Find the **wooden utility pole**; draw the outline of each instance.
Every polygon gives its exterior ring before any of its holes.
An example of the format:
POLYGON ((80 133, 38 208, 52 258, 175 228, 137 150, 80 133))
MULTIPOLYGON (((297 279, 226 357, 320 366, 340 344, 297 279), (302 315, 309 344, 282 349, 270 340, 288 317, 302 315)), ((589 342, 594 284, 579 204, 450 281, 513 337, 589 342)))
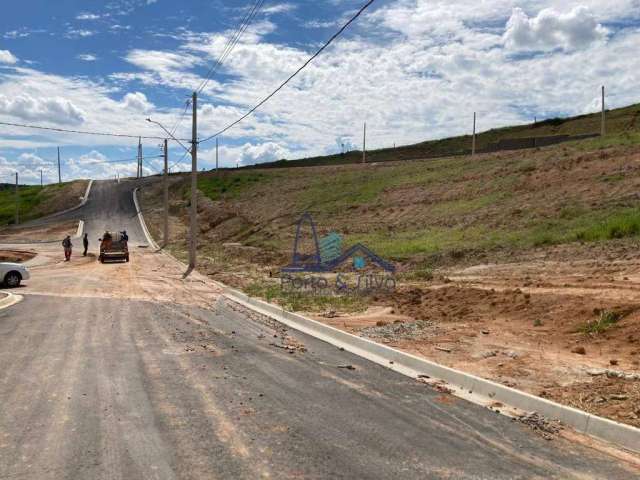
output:
POLYGON ((169 201, 168 178, 168 141, 166 138, 164 141, 164 166, 163 185, 164 219, 164 246, 166 247, 169 242, 169 201))
POLYGON ((197 149, 198 145, 197 126, 197 92, 194 92, 192 98, 192 146, 191 151, 192 161, 191 184, 191 200, 190 223, 189 267, 190 271, 196 267, 197 254, 196 256, 197 246, 197 231, 198 227, 197 214, 197 149))
POLYGON ((363 136, 363 154, 362 163, 366 163, 366 122, 364 123, 363 136))
POLYGON ((476 150, 476 112, 474 112, 473 117, 473 126, 472 145, 472 156, 475 156, 476 150))
POLYGON ((59 184, 61 184, 61 172, 60 153, 60 149, 58 146, 57 152, 58 170, 59 180, 59 184))
POLYGON ((606 132, 606 128, 605 124, 606 124, 605 102, 605 86, 602 86, 602 104, 601 125, 601 136, 605 136, 606 132))
POLYGON ((218 171, 219 163, 219 144, 217 136, 216 139, 216 169, 216 174, 218 171))
POLYGON ((15 206, 16 204, 15 211, 15 225, 19 224, 19 175, 17 171, 15 174, 15 206))

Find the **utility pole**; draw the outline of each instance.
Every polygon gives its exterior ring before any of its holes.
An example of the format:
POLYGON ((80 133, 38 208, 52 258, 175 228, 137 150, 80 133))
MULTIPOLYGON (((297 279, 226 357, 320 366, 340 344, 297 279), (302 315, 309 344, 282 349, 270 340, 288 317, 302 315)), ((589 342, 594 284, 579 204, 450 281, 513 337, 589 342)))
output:
POLYGON ((366 163, 366 122, 364 123, 363 136, 363 156, 362 163, 366 163))
POLYGON ((216 174, 218 171, 219 162, 218 164, 219 157, 219 146, 218 139, 216 136, 216 174))
POLYGON ((59 184, 63 183, 61 181, 61 173, 60 154, 60 149, 58 146, 57 151, 58 156, 57 154, 58 167, 59 183, 59 184))
POLYGON ((19 175, 17 171, 15 174, 15 182, 16 180, 15 189, 15 203, 16 207, 15 212, 15 225, 19 224, 19 175))
POLYGON ((196 266, 197 232, 198 227, 197 214, 197 149, 198 145, 197 128, 197 92, 194 92, 192 98, 192 146, 191 150, 192 162, 191 185, 190 239, 189 252, 189 270, 193 270, 196 266))
POLYGON ((40 172, 41 182, 41 188, 43 188, 43 171, 41 168, 40 172))
POLYGON ((163 177, 164 215, 164 246, 166 247, 169 242, 169 202, 168 179, 168 141, 166 138, 164 141, 164 173, 163 177))
POLYGON ((606 119, 605 106, 605 86, 602 86, 602 104, 601 125, 601 136, 605 137, 606 130, 605 123, 606 119))
POLYGON ((137 173, 137 177, 138 179, 142 177, 142 150, 141 137, 139 137, 138 154, 137 156, 138 160, 137 173))
POLYGON ((473 119, 473 126, 472 145, 472 156, 475 156, 476 150, 476 112, 474 112, 473 119))

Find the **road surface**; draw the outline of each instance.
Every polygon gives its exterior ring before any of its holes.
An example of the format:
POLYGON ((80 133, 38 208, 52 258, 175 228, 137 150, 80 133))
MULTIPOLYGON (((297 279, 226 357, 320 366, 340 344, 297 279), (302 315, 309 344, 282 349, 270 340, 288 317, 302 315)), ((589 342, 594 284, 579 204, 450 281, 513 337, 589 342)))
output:
MULTIPOLYGON (((41 245, 43 262, 33 269, 33 280, 18 292, 25 295, 24 302, 0 312, 0 479, 326 479, 531 479, 619 479, 640 478, 640 473, 632 465, 562 438, 549 441, 522 425, 489 410, 441 392, 307 336, 289 331, 224 299, 206 280, 182 280, 180 267, 161 254, 142 248, 135 251, 130 264, 99 265, 93 256, 60 263, 57 252, 41 245), (302 346, 289 353, 282 344, 302 346), (356 369, 338 368, 349 364, 356 369)), ((131 199, 132 183, 97 182, 87 205, 74 214, 84 219, 91 239, 105 228, 128 230, 133 243, 145 244, 131 199)))

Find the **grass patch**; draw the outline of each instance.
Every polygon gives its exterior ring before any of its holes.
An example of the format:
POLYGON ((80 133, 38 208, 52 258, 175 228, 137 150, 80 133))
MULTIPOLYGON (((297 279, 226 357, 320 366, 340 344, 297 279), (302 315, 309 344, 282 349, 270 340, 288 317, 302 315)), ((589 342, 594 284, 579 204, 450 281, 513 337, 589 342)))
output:
POLYGON ((595 335, 600 334, 606 331, 618 322, 622 318, 622 314, 607 310, 602 310, 597 319, 588 322, 578 330, 583 333, 595 335))
POLYGON ((416 255, 424 254, 428 255, 459 250, 463 251, 473 249, 490 249, 498 247, 521 248, 538 247, 580 241, 599 241, 630 237, 640 236, 640 210, 627 208, 615 210, 590 211, 577 207, 560 214, 557 218, 547 219, 532 219, 527 227, 516 229, 497 228, 482 224, 447 228, 443 227, 434 227, 415 231, 395 233, 380 232, 358 235, 348 235, 347 244, 362 243, 384 258, 401 261, 416 255))
POLYGON ((218 175, 212 176, 201 176, 198 180, 198 189, 206 196, 214 201, 226 198, 237 198, 243 192, 267 180, 268 176, 262 173, 229 173, 225 172, 218 175))
POLYGON ((309 293, 297 292, 289 292, 282 290, 279 284, 263 282, 255 282, 244 288, 245 293, 250 296, 263 298, 269 302, 275 301, 286 309, 292 311, 306 311, 317 312, 330 310, 334 310, 348 313, 362 311, 366 310, 367 306, 366 298, 359 296, 314 295, 309 293))
POLYGON ((597 137, 577 142, 572 142, 565 144, 579 151, 588 151, 601 150, 614 147, 627 146, 635 146, 640 145, 640 131, 628 131, 621 133, 613 134, 602 137, 597 137))
MULTIPOLYGON (((43 204, 61 190, 65 188, 69 183, 64 184, 54 184, 43 187, 37 186, 19 186, 19 204, 20 222, 26 221, 37 217, 38 215, 34 210, 43 204)), ((0 189, 0 225, 7 225, 15 223, 15 211, 16 207, 15 186, 3 185, 0 189)))
POLYGON ((508 196, 507 192, 501 193, 496 192, 490 194, 484 195, 469 199, 462 199, 438 203, 431 209, 433 213, 443 216, 456 215, 462 215, 470 213, 499 202, 508 196))
POLYGON ((600 181, 607 183, 613 183, 621 181, 625 179, 626 177, 624 174, 620 173, 617 174, 605 175, 604 175, 600 177, 600 181))
POLYGON ((408 281, 431 281, 433 278, 433 268, 424 267, 426 268, 421 268, 410 271, 405 273, 401 275, 401 280, 408 281))
POLYGON ((576 233, 576 239, 583 241, 593 241, 617 239, 638 236, 640 233, 640 211, 636 209, 625 209, 625 210, 613 213, 600 221, 586 227, 576 233))

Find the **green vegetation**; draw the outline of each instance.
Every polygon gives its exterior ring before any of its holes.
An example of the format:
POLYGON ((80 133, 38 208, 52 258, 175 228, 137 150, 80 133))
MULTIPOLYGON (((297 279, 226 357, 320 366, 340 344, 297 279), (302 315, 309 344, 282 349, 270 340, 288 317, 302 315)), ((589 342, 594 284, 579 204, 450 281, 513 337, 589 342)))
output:
MULTIPOLYGON (((52 184, 42 188, 39 186, 19 186, 19 202, 20 222, 32 219, 38 216, 36 209, 44 204, 63 189, 70 184, 52 184)), ((0 225, 6 225, 15 223, 15 210, 16 206, 15 199, 15 186, 5 185, 0 186, 0 225)))
POLYGON ((405 273, 401 275, 401 279, 405 281, 431 281, 433 278, 433 269, 430 267, 421 267, 423 268, 418 268, 405 273))
POLYGON ((348 244, 359 242, 366 244, 380 255, 401 261, 415 255, 461 250, 491 249, 500 247, 519 248, 537 247, 579 241, 599 241, 640 236, 640 210, 629 208, 614 209, 597 211, 576 208, 562 210, 558 218, 542 221, 533 219, 530 226, 522 229, 492 228, 486 225, 458 226, 449 228, 435 227, 414 231, 396 233, 382 232, 348 236, 348 244))
MULTIPOLYGON (((502 250, 522 250, 574 242, 595 242, 640 237, 640 211, 634 204, 640 172, 633 166, 640 143, 640 104, 608 112, 607 136, 571 142, 552 147, 475 156, 449 156, 409 162, 383 162, 407 158, 406 152, 413 151, 411 158, 427 157, 434 153, 466 148, 467 136, 372 152, 368 159, 377 164, 340 165, 328 168, 291 168, 270 170, 261 165, 251 169, 229 170, 201 175, 198 188, 210 199, 230 201, 224 207, 229 217, 238 216, 237 225, 229 222, 221 228, 215 226, 206 234, 256 247, 265 255, 256 262, 272 265, 291 249, 296 223, 302 211, 311 211, 321 236, 332 230, 343 234, 345 247, 361 242, 381 256, 414 267, 401 275, 408 280, 429 280, 432 268, 465 258, 497 253, 502 250), (269 198, 268 205, 255 206, 262 198, 269 198)), ((552 135, 573 135, 599 131, 600 115, 587 115, 568 119, 554 119, 536 124, 497 129, 480 135, 481 145, 507 138, 552 135)), ((318 307, 336 300, 314 297, 313 301, 293 296, 280 301, 305 305, 311 302, 318 307)), ((319 158, 320 164, 345 163, 350 155, 319 158)), ((189 189, 186 176, 173 193, 180 195, 189 189)), ((285 167, 308 166, 314 162, 279 162, 285 167)))
MULTIPOLYGON (((320 175, 316 177, 309 175, 308 182, 303 189, 298 192, 296 202, 301 205, 303 211, 309 209, 330 214, 338 213, 348 207, 371 204, 380 200, 383 193, 401 187, 425 187, 458 180, 465 176, 479 175, 486 170, 500 165, 500 159, 487 159, 482 162, 469 163, 468 159, 460 157, 436 159, 419 165, 412 163, 389 166, 373 167, 369 170, 345 170, 334 176, 320 175)), ((463 200, 452 202, 451 208, 467 211, 489 204, 505 194, 496 192, 509 182, 508 178, 495 179, 491 187, 496 191, 471 201, 463 200)), ((478 189, 482 186, 478 182, 478 189)))
POLYGON ((296 292, 289 292, 281 289, 280 285, 276 283, 258 282, 254 282, 243 289, 250 296, 262 298, 269 302, 275 301, 286 309, 292 311, 299 311, 322 312, 330 310, 334 310, 348 313, 353 312, 362 311, 366 309, 366 299, 358 296, 347 296, 315 295, 310 293, 296 292))
POLYGON ((571 142, 565 145, 579 151, 587 151, 602 150, 613 147, 622 146, 633 146, 640 145, 640 119, 635 125, 635 130, 631 130, 620 133, 608 134, 604 137, 597 137, 577 142, 571 142))
POLYGON ((607 310, 600 311, 600 313, 598 318, 583 325, 580 329, 582 333, 595 335, 603 333, 618 322, 622 318, 622 314, 607 310))
POLYGON ((236 198, 244 191, 260 183, 265 181, 269 178, 266 174, 249 172, 236 173, 220 172, 219 174, 204 176, 200 176, 198 180, 198 189, 205 195, 213 200, 219 200, 225 198, 236 198))

